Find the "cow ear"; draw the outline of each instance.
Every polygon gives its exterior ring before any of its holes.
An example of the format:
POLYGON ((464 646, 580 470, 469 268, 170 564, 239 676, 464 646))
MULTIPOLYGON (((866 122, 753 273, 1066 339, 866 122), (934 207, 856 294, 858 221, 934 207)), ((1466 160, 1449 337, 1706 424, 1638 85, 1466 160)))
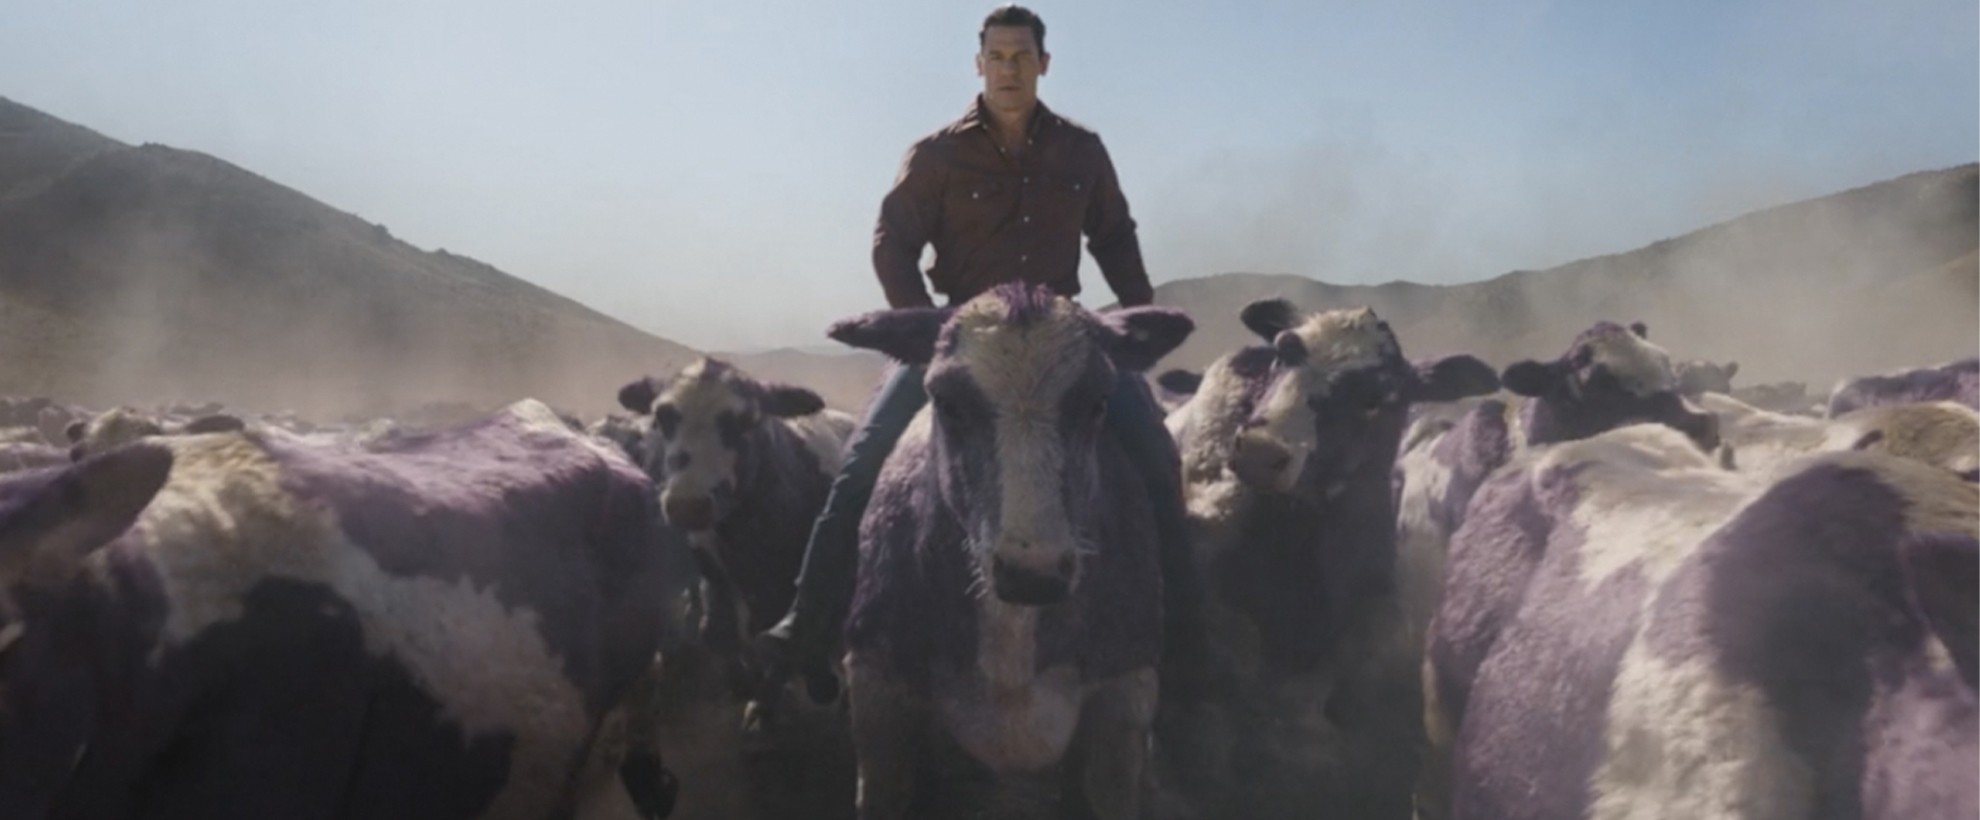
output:
POLYGON ((1901 546, 1900 553, 1910 602, 1935 636, 1947 647, 1959 672, 1969 687, 1975 686, 1980 667, 1980 542, 1972 533, 1945 533, 1910 538, 1901 546))
POLYGON ((1167 307, 1141 306, 1113 311, 1102 315, 1103 324, 1110 333, 1109 352, 1116 366, 1132 372, 1143 372, 1153 367, 1165 356, 1183 343, 1193 331, 1194 323, 1184 311, 1167 307))
POLYGON ((1300 311, 1288 300, 1281 298, 1254 301, 1241 310, 1240 318, 1243 325, 1264 340, 1270 342, 1280 333, 1296 326, 1300 320, 1300 311))
POLYGON ((1529 397, 1541 397, 1549 394, 1559 387, 1566 374, 1565 369, 1560 363, 1543 363, 1532 360, 1524 360, 1507 367, 1501 375, 1500 380, 1504 388, 1516 394, 1529 397))
POLYGON ((174 460, 171 449, 157 444, 137 443, 88 458, 72 465, 8 509, 0 509, 0 581, 10 585, 28 578, 65 579, 88 554, 127 530, 164 485, 174 460))
POLYGON ((1416 378, 1408 395, 1411 402, 1446 402, 1496 392, 1500 387, 1499 374, 1475 356, 1461 354, 1415 363, 1414 367, 1416 378))
POLYGON ((1261 345, 1252 345, 1241 349, 1232 355, 1228 363, 1231 372, 1247 380, 1269 377, 1272 365, 1278 357, 1274 347, 1261 345))
POLYGON ((245 423, 238 417, 228 414, 210 414, 195 419, 187 423, 183 430, 184 434, 195 434, 233 432, 238 432, 246 429, 245 423))
POLYGON ((936 342, 951 313, 948 309, 916 307, 874 312, 835 323, 826 331, 829 338, 852 347, 877 351, 903 364, 926 365, 933 357, 936 342))
POLYGON ((1273 340, 1273 348, 1277 361, 1289 367, 1297 367, 1305 363, 1310 354, 1303 339, 1295 332, 1289 330, 1279 333, 1273 340))
POLYGON ((1630 324, 1629 328, 1633 334, 1642 339, 1647 340, 1647 325, 1643 322, 1637 321, 1630 324))
POLYGON ((1739 363, 1736 361, 1728 361, 1723 368, 1726 379, 1729 380, 1735 376, 1739 369, 1739 363))
POLYGON ((808 388, 782 384, 765 384, 759 402, 759 407, 763 413, 774 417, 793 418, 815 414, 825 409, 825 403, 821 396, 808 388))
POLYGON ((1199 390, 1203 379, 1202 374, 1181 369, 1171 369, 1158 376, 1156 380, 1158 385, 1168 392, 1179 395, 1193 395, 1199 390))
POLYGON ((652 377, 644 377, 625 385, 618 391, 618 401, 622 407, 640 416, 651 414, 653 403, 659 395, 661 385, 660 381, 652 377))

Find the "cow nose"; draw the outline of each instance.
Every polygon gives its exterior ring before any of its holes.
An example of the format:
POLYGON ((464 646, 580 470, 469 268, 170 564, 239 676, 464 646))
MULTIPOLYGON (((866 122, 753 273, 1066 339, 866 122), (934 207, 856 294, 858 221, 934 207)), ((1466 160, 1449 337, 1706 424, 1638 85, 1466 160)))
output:
POLYGON ((1069 597, 1074 556, 1066 555, 1058 563, 1060 572, 1048 573, 1015 566, 999 557, 992 559, 991 587, 998 598, 1008 603, 1031 606, 1042 606, 1060 603, 1069 597))
POLYGON ((1268 488, 1282 488, 1287 482, 1286 474, 1292 464, 1292 454, 1287 448, 1275 441, 1255 433, 1247 432, 1239 435, 1231 466, 1234 472, 1240 480, 1252 486, 1268 488))
POLYGON ((714 506, 712 500, 706 496, 687 496, 669 495, 663 502, 663 512, 669 524, 682 530, 693 531, 703 530, 712 526, 714 517, 714 506))

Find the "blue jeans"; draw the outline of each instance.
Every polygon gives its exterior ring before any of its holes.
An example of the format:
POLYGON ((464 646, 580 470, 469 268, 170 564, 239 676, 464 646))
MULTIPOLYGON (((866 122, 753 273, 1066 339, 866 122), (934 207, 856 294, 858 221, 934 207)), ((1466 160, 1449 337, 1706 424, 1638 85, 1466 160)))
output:
MULTIPOLYGON (((883 464, 910 422, 927 402, 924 366, 896 366, 887 378, 861 424, 846 444, 846 456, 808 541, 789 624, 792 638, 803 654, 823 654, 842 627, 855 583, 859 526, 883 464)), ((1201 651, 1200 601, 1202 594, 1187 538, 1188 526, 1181 499, 1179 458, 1158 405, 1139 374, 1121 371, 1108 406, 1107 422, 1136 471, 1146 479, 1155 517, 1164 582, 1165 628, 1169 655, 1193 658, 1201 651)))

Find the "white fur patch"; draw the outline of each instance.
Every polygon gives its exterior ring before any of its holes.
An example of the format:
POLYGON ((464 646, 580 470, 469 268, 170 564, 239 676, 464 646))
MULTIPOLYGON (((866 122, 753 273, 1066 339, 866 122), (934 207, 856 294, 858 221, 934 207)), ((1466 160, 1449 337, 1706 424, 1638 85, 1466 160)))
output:
POLYGON ((1035 771, 1057 763, 1067 751, 1078 723, 1084 693, 1076 667, 1064 664, 1041 672, 1035 670, 1038 608, 1007 604, 990 595, 978 596, 979 648, 975 674, 962 679, 938 680, 935 700, 943 722, 961 746, 975 759, 998 773, 1035 771))
POLYGON ((1627 391, 1639 396, 1645 396, 1676 389, 1677 380, 1669 354, 1662 348, 1645 340, 1631 332, 1625 330, 1593 338, 1588 342, 1592 351, 1591 364, 1603 364, 1627 391))
POLYGON ((1662 820, 1666 818, 1738 818, 1742 820, 1790 820, 1807 817, 1813 809, 1814 775, 1784 741, 1779 716, 1758 689, 1725 681, 1713 669, 1709 657, 1674 664, 1654 654, 1639 637, 1624 655, 1612 692, 1603 761, 1591 778, 1590 820, 1662 820))
POLYGON ((803 444, 816 460, 822 473, 828 476, 835 476, 842 465, 844 444, 858 424, 849 414, 836 410, 828 409, 820 412, 796 418, 780 419, 803 444))
POLYGON ((1626 566, 1640 566, 1652 585, 1659 582, 1696 548, 1701 539, 1736 513, 1757 486, 1746 477, 1722 470, 1683 435, 1660 424, 1631 425, 1587 439, 1536 449, 1540 464, 1535 477, 1553 469, 1585 464, 1575 481, 1580 497, 1569 518, 1586 536, 1579 555, 1579 573, 1584 585, 1592 589, 1626 566))
POLYGON ((1055 573, 1058 560, 1076 545, 1061 491, 1066 454, 1059 426, 1065 393, 1086 374, 1091 343, 1071 301, 1057 298, 1049 314, 1020 327, 1004 323, 1007 307, 994 297, 971 301, 955 318, 959 343, 952 357, 963 365, 995 411, 1001 500, 995 543, 983 546, 997 550, 1005 559, 1037 571, 1055 573), (1029 544, 1028 548, 1004 551, 1003 544, 1029 544))
POLYGON ((589 727, 582 695, 565 676, 561 662, 537 629, 538 616, 527 608, 509 609, 497 598, 493 587, 476 587, 472 581, 398 576, 383 571, 365 550, 347 540, 330 510, 298 504, 279 484, 279 467, 246 438, 230 435, 172 439, 177 458, 169 481, 135 526, 159 572, 171 606, 164 629, 165 644, 182 644, 211 627, 243 616, 243 596, 265 579, 282 578, 325 585, 354 607, 368 652, 398 661, 467 738, 514 732, 509 778, 484 815, 491 818, 541 815, 560 800, 570 767, 583 751, 589 727))
POLYGON ((1397 511, 1397 592, 1403 606, 1411 646, 1421 646, 1441 596, 1443 575, 1451 534, 1434 515, 1433 508, 1448 496, 1453 470, 1432 455, 1433 448, 1451 432, 1447 430, 1422 439, 1400 456, 1396 468, 1404 478, 1397 511))

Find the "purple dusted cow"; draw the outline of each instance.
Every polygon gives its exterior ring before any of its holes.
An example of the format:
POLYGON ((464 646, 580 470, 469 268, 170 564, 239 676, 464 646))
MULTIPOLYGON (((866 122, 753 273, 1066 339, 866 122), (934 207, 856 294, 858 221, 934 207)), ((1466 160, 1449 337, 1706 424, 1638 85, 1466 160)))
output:
MULTIPOLYGON (((540 403, 526 402, 463 429, 412 438, 383 453, 320 447, 255 433, 148 439, 62 467, 0 477, 0 817, 98 817, 540 818, 569 815, 580 781, 597 784, 594 768, 613 764, 590 753, 601 722, 649 668, 662 624, 655 541, 660 529, 650 483, 632 463, 567 427, 540 403)), ((650 818, 665 800, 656 761, 642 749, 622 769, 650 818)))
POLYGON ((1164 715, 1165 744, 1179 752, 1166 758, 1164 772, 1199 810, 1247 817, 1406 816, 1420 712, 1413 693, 1418 664, 1395 637, 1395 510, 1390 477, 1409 410, 1414 403, 1450 401, 1496 390, 1496 373, 1475 357, 1460 355, 1411 364, 1386 323, 1368 308, 1304 314, 1282 299, 1247 306, 1243 322, 1271 344, 1239 351, 1212 365, 1194 399, 1170 418, 1182 451, 1198 556, 1213 591, 1210 616, 1222 674, 1218 698, 1202 715, 1164 715))
POLYGON ((846 634, 861 818, 992 816, 1025 807, 1050 817, 1053 803, 1106 820, 1139 817, 1139 787, 1157 695, 1157 665, 1163 638, 1160 566, 1146 486, 1103 423, 1119 370, 1142 371, 1183 341, 1193 324, 1177 310, 1146 307, 1095 315, 1041 287, 1006 284, 951 310, 907 309, 870 314, 835 325, 832 338, 909 363, 926 363, 930 407, 915 419, 884 466, 862 528, 858 583, 846 634))
POLYGON ((1638 425, 1523 455, 1486 482, 1452 543, 1447 586, 1430 649, 1431 737, 1449 756, 1448 778, 1427 779, 1417 807, 1422 818, 1963 818, 1976 813, 1975 613, 1977 490, 1944 470, 1881 453, 1827 453, 1803 459, 1768 481, 1725 471, 1682 436, 1660 425, 1638 425))
POLYGON ((1980 410, 1980 356, 1937 366, 1844 380, 1836 385, 1828 399, 1827 414, 1831 419, 1865 407, 1878 405, 1951 400, 1980 410))
POLYGON ((1509 366, 1500 376, 1507 390, 1530 398, 1522 409, 1521 423, 1528 446, 1580 439, 1628 424, 1647 422, 1664 424, 1687 434, 1702 450, 1711 451, 1719 445, 1715 416, 1690 405, 1678 391, 1677 378, 1667 352, 1648 341, 1645 326, 1637 322, 1628 328, 1602 321, 1578 335, 1566 353, 1552 362, 1525 360, 1509 366))
POLYGON ((822 398, 807 388, 758 382, 724 361, 703 357, 667 379, 645 378, 628 384, 619 392, 620 405, 644 418, 646 470, 660 488, 660 501, 668 523, 689 535, 706 586, 707 610, 701 636, 707 646, 724 653, 736 651, 745 639, 771 627, 790 607, 806 541, 840 463, 840 451, 855 422, 848 414, 826 409, 822 398))

